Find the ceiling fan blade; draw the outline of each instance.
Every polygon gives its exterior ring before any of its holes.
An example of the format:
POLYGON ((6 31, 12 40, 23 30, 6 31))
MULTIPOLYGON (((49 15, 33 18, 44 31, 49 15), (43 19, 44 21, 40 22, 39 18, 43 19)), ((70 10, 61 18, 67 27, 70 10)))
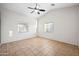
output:
POLYGON ((34 9, 35 8, 27 7, 30 9, 34 9))
POLYGON ((39 14, 40 14, 40 12, 36 12, 39 14))
POLYGON ((35 11, 33 10, 31 13, 33 13, 35 11))
POLYGON ((45 10, 43 9, 39 9, 39 11, 41 11, 45 12, 45 10))

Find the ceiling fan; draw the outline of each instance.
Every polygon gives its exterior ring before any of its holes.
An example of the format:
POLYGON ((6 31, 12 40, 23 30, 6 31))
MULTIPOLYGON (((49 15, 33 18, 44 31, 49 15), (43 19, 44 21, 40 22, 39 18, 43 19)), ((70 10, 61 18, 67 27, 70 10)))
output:
POLYGON ((45 12, 47 10, 38 8, 37 2, 36 5, 34 8, 30 7, 27 8, 32 9, 32 12, 30 13, 37 12, 37 14, 40 14, 40 10, 41 12, 45 12))

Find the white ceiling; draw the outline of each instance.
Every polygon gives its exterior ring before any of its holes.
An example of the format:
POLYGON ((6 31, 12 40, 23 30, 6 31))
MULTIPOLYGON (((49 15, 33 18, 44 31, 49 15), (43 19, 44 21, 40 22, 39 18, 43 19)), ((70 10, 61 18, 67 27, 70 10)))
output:
POLYGON ((28 16, 35 17, 36 17, 36 18, 41 16, 48 12, 49 11, 57 8, 70 7, 68 6, 79 5, 76 3, 55 3, 55 6, 51 6, 51 3, 38 3, 40 9, 41 8, 47 10, 44 12, 39 12, 42 14, 39 15, 36 13, 35 12, 31 14, 30 12, 33 11, 27 8, 28 7, 35 7, 35 3, 1 3, 1 5, 0 3, 1 7, 6 8, 13 11, 23 14, 28 16))

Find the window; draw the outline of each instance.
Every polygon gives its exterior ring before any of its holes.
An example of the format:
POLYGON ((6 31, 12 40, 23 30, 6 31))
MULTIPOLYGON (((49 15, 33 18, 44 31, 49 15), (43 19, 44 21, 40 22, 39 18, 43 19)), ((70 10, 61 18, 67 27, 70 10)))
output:
POLYGON ((19 23, 18 26, 18 32, 23 33, 24 32, 28 32, 28 25, 25 23, 19 23))
POLYGON ((44 31, 47 32, 53 32, 54 30, 54 23, 47 23, 45 24, 44 25, 44 31))

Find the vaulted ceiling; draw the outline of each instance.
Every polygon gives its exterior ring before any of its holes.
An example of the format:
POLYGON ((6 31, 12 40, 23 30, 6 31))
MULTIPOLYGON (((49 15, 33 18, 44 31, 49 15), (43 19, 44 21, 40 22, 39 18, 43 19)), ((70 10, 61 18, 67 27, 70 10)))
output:
POLYGON ((51 5, 52 3, 37 3, 40 9, 41 8, 47 10, 45 12, 41 12, 40 10, 40 14, 35 13, 37 12, 31 13, 29 13, 33 10, 26 8, 29 7, 33 7, 34 8, 36 3, 1 3, 0 6, 3 8, 5 8, 19 13, 22 14, 32 17, 36 17, 35 18, 39 17, 43 15, 51 10, 59 8, 70 7, 68 6, 79 5, 75 3, 54 3, 56 5, 52 6, 51 5))

